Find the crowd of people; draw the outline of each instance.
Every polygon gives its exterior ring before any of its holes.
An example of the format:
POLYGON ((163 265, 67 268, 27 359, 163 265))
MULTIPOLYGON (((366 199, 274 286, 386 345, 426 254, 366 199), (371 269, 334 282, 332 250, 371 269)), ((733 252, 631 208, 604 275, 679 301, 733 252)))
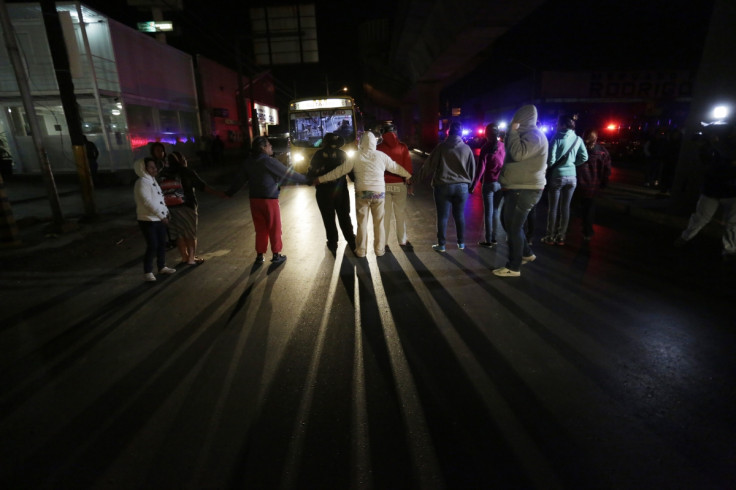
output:
MULTIPOLYGON (((377 131, 366 131, 360 139, 358 152, 352 159, 341 149, 345 139, 337 133, 327 133, 310 163, 307 175, 302 175, 273 158, 273 149, 266 135, 254 138, 251 153, 230 188, 224 192, 209 187, 187 164, 184 156, 176 152, 167 157, 163 143, 153 143, 150 157, 135 164, 139 179, 135 188, 138 220, 147 245, 144 257, 144 280, 154 282, 153 261, 155 257, 160 275, 176 272, 165 264, 166 239, 175 241, 183 264, 196 265, 204 262, 196 254, 197 207, 196 190, 228 198, 247 183, 255 234, 256 263, 263 263, 270 244, 273 264, 284 262, 279 196, 282 183, 314 184, 316 200, 324 225, 327 248, 334 253, 338 243, 338 225, 353 255, 365 258, 370 247, 377 257, 385 254, 393 222, 399 246, 410 249, 406 219, 406 203, 414 181, 431 180, 436 211, 437 242, 431 248, 440 253, 447 253, 447 227, 450 216, 454 219, 457 249, 465 250, 465 207, 468 197, 479 187, 482 195, 484 235, 478 246, 493 249, 502 230, 509 244, 506 264, 491 271, 498 277, 520 277, 521 266, 537 259, 531 247, 534 209, 547 189, 547 228, 541 244, 564 246, 570 218, 571 201, 575 193, 580 206, 584 242, 592 239, 596 197, 611 175, 611 155, 598 141, 597 130, 589 129, 577 136, 575 115, 560 115, 555 135, 550 139, 539 129, 537 108, 528 104, 516 111, 503 138, 496 123, 486 126, 486 141, 476 159, 471 148, 462 141, 462 127, 457 121, 450 124, 447 138, 430 153, 421 169, 414 174, 408 147, 400 141, 395 125, 389 124, 377 131), (357 231, 353 231, 347 175, 354 183, 357 231), (368 243, 368 228, 373 225, 373 244, 368 243)), ((712 172, 698 206, 676 245, 684 245, 711 219, 720 205, 726 208, 726 228, 723 253, 736 254, 736 131, 705 151, 704 158, 712 172)))

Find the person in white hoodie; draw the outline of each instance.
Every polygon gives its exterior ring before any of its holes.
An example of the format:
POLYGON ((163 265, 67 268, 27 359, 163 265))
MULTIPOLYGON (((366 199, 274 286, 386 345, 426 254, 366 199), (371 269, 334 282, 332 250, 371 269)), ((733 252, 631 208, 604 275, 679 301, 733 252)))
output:
POLYGON ((385 255, 385 244, 386 240, 384 224, 384 213, 385 187, 384 172, 388 171, 411 180, 411 174, 385 154, 376 149, 377 141, 376 136, 371 132, 364 132, 361 138, 358 155, 326 174, 317 178, 313 181, 314 185, 335 180, 353 170, 355 178, 355 195, 357 222, 357 229, 355 254, 359 257, 365 257, 367 252, 368 226, 369 215, 373 217, 374 243, 374 251, 377 256, 385 255))
POLYGON ((146 249, 143 260, 144 272, 144 280, 148 282, 156 281, 153 271, 153 261, 156 257, 159 274, 167 275, 176 272, 173 268, 166 267, 167 226, 169 219, 169 212, 164 202, 163 194, 160 187, 155 180, 159 170, 153 157, 146 157, 145 159, 136 161, 134 165, 135 172, 139 177, 134 186, 134 195, 136 206, 137 220, 146 242, 146 249))

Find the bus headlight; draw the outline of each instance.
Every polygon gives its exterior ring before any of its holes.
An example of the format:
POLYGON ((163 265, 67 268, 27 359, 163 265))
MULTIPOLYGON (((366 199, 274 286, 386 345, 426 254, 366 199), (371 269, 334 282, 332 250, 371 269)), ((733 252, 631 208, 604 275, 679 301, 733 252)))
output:
POLYGON ((352 158, 355 154, 355 151, 353 150, 347 150, 346 153, 348 157, 348 158, 352 158))

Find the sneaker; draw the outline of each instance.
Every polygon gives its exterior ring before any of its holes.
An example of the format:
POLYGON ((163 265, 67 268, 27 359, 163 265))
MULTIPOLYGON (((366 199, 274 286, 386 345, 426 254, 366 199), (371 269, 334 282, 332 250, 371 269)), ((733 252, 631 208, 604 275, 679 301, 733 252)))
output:
POLYGON ((260 264, 265 262, 264 254, 257 254, 257 256, 255 260, 255 262, 260 264))
POLYGON ((284 255, 279 253, 274 253, 271 262, 274 263, 279 263, 283 262, 288 258, 284 255))
POLYGON ((558 237, 555 241, 555 245, 560 246, 564 246, 565 244, 565 239, 563 238, 558 237))
POLYGON ((541 243, 548 245, 555 245, 556 243, 555 239, 553 237, 549 236, 545 236, 541 240, 540 239, 541 243))
POLYGON ((494 248, 496 244, 497 243, 492 241, 492 242, 480 241, 482 242, 478 242, 478 245, 485 248, 494 248))
POLYGON ((465 248, 465 244, 463 243, 458 243, 457 245, 459 250, 464 250, 465 248))
POLYGON ((151 272, 149 273, 145 273, 143 277, 145 282, 154 282, 157 280, 153 273, 151 272))
POLYGON ((432 249, 437 252, 442 252, 442 253, 446 252, 446 248, 445 245, 435 244, 433 246, 432 244, 432 249))
POLYGON ((500 277, 519 277, 520 275, 520 271, 514 271, 509 269, 505 267, 501 267, 493 270, 493 274, 500 277))
POLYGON ((159 274, 167 275, 174 274, 176 271, 176 269, 170 268, 165 266, 159 270, 159 274))
POLYGON ((525 264, 532 262, 537 259, 536 255, 533 254, 529 256, 523 256, 522 259, 522 265, 525 264))
POLYGON ((413 250, 413 246, 409 241, 405 242, 407 243, 399 244, 401 248, 408 251, 413 250))

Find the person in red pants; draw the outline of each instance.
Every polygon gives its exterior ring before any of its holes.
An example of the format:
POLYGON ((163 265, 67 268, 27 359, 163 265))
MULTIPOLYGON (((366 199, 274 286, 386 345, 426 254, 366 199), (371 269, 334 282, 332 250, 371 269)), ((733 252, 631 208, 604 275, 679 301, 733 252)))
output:
POLYGON ((255 263, 262 263, 270 241, 273 254, 272 263, 279 263, 286 260, 286 256, 281 253, 282 249, 280 208, 278 199, 281 184, 287 181, 300 184, 309 184, 309 179, 304 175, 294 172, 273 157, 273 147, 266 136, 258 136, 252 141, 251 154, 231 186, 224 194, 232 196, 248 182, 250 204, 253 222, 256 234, 255 245, 257 255, 255 263))

